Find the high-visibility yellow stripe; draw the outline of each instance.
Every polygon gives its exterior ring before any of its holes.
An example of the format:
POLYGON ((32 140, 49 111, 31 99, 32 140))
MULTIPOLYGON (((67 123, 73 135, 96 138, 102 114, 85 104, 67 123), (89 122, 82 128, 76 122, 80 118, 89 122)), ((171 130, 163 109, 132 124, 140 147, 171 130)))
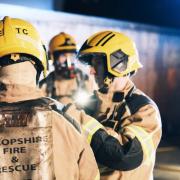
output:
POLYGON ((147 163, 152 162, 153 159, 152 159, 155 152, 154 144, 153 143, 151 134, 147 133, 144 129, 138 126, 132 125, 128 126, 126 126, 125 129, 127 129, 137 137, 137 138, 140 142, 142 146, 144 154, 144 159, 146 164, 147 163))
POLYGON ((87 123, 84 125, 83 124, 82 130, 83 128, 83 133, 87 138, 88 142, 91 143, 91 141, 93 134, 99 129, 104 127, 97 121, 93 119, 87 123))

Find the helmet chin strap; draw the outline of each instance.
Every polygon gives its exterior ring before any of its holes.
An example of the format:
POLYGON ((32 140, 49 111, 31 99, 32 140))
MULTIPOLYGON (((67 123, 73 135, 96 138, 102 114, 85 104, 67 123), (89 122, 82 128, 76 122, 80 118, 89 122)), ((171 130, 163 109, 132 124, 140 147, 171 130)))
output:
POLYGON ((109 77, 107 76, 104 80, 104 84, 107 86, 109 86, 113 81, 114 77, 109 77))
MULTIPOLYGON (((109 73, 108 73, 105 78, 104 81, 103 85, 99 88, 99 91, 105 94, 108 93, 110 85, 112 84, 115 78, 115 76, 114 76, 109 73)), ((131 75, 131 73, 128 73, 128 74, 123 77, 130 77, 131 75)))
POLYGON ((107 94, 109 90, 109 88, 112 83, 114 79, 114 76, 113 76, 109 74, 110 75, 108 75, 105 77, 103 85, 99 88, 99 91, 104 94, 107 94))

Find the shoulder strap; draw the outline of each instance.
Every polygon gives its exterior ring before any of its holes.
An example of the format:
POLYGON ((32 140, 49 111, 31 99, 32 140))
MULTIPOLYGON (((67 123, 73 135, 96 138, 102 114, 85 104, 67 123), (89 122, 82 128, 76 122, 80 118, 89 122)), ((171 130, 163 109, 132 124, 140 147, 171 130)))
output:
POLYGON ((125 98, 124 103, 122 103, 120 107, 119 106, 117 110, 117 114, 116 118, 118 119, 122 119, 121 118, 125 112, 126 110, 126 105, 129 108, 131 115, 134 114, 142 107, 149 104, 153 104, 152 100, 146 96, 145 95, 141 95, 133 93, 133 89, 125 98))
POLYGON ((142 107, 149 104, 152 104, 152 100, 146 96, 137 94, 132 94, 132 95, 126 98, 126 105, 129 107, 131 114, 134 114, 142 107))
POLYGON ((51 98, 45 97, 44 100, 50 103, 50 105, 52 109, 53 110, 60 114, 64 116, 67 121, 68 119, 68 122, 72 124, 79 133, 81 133, 81 130, 80 126, 72 117, 67 114, 66 115, 66 111, 68 107, 68 105, 65 106, 65 105, 56 100, 51 98))
POLYGON ((46 89, 46 93, 52 95, 50 96, 54 96, 54 86, 55 76, 54 72, 51 72, 46 78, 40 81, 39 85, 40 89, 45 83, 47 85, 46 89))

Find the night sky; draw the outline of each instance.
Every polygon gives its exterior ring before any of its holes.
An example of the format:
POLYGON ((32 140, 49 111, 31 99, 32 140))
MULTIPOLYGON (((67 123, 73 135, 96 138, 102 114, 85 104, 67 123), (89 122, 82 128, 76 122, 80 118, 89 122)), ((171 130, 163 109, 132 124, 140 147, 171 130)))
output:
MULTIPOLYGON (((80 14, 91 15, 105 17, 122 20, 126 20, 134 22, 138 22, 148 24, 160 26, 173 28, 180 29, 180 0, 125 0, 65 0, 64 3, 64 7, 63 11, 68 12, 70 12, 80 14)), ((58 6, 56 6, 55 9, 58 10, 58 6)))

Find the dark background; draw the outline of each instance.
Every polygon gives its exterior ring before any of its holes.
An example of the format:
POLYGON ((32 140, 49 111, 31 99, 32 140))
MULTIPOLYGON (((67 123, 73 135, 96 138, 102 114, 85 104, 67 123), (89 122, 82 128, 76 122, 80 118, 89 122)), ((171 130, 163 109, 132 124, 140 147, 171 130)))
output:
POLYGON ((54 0, 54 9, 57 10, 62 10, 62 11, 75 13, 89 15, 99 16, 117 19, 122 20, 126 20, 134 22, 138 22, 142 23, 155 25, 159 26, 175 28, 179 28, 180 30, 180 0, 64 0, 63 4, 62 5, 62 1, 56 0, 54 0))
POLYGON ((36 8, 52 10, 61 11, 80 14, 87 15, 99 16, 104 17, 128 21, 137 22, 165 27, 176 28, 180 29, 180 0, 33 0, 29 1, 25 0, 0 0, 0 3, 19 5, 36 8))

